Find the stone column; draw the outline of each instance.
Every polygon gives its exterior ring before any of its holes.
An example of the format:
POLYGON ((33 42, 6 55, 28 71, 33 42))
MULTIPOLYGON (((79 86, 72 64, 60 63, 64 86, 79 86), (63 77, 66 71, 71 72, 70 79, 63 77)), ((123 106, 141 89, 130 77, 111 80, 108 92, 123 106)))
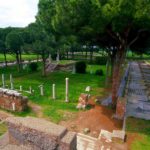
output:
POLYGON ((2 87, 5 88, 5 81, 4 74, 2 74, 2 87))
POLYGON ((20 84, 20 91, 22 91, 22 86, 20 84))
POLYGON ((69 102, 69 78, 64 79, 66 80, 66 94, 65 92, 66 95, 65 102, 69 102))
POLYGON ((53 84, 52 87, 52 97, 55 101, 56 98, 55 91, 55 84, 53 84))
POLYGON ((43 84, 42 86, 41 84, 40 89, 40 93, 42 97, 44 94, 43 84))
POLYGON ((10 74, 10 80, 11 90, 13 90, 14 89, 13 82, 12 74, 10 74))

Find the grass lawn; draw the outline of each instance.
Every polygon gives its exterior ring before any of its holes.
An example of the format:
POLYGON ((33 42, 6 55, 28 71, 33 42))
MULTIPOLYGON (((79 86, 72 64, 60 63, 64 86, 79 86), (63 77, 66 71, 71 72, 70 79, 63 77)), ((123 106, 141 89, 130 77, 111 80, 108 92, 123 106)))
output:
MULTIPOLYGON (((23 60, 30 60, 37 59, 37 55, 31 54, 23 54, 22 57, 23 60)), ((7 57, 7 61, 16 61, 16 59, 15 55, 13 55, 7 54, 6 57, 7 57)), ((4 60, 4 55, 2 54, 0 54, 0 62, 3 62, 4 60)))
POLYGON ((1 123, 0 124, 0 136, 4 134, 7 130, 7 128, 5 124, 1 123))
MULTIPOLYGON (((28 94, 25 92, 22 93, 26 95, 27 95, 32 102, 41 106, 44 116, 49 118, 56 123, 64 119, 64 116, 66 112, 74 113, 78 111, 76 108, 77 103, 79 96, 81 93, 85 93, 85 90, 86 86, 91 86, 92 89, 90 93, 91 95, 95 95, 104 96, 105 92, 104 92, 105 74, 104 75, 104 76, 98 76, 94 74, 94 73, 96 70, 101 68, 104 72, 105 73, 105 66, 103 66, 93 65, 92 67, 87 66, 87 74, 75 74, 64 72, 56 72, 48 74, 47 77, 42 77, 40 71, 32 73, 25 70, 23 72, 19 73, 16 72, 16 66, 6 68, 0 68, 0 72, 5 74, 6 82, 7 85, 10 86, 9 79, 9 74, 12 73, 14 78, 14 85, 15 89, 19 89, 19 86, 22 85, 23 89, 25 91, 29 90, 29 86, 31 86, 34 91, 33 95, 28 94), (69 98, 70 102, 69 103, 65 103, 65 78, 68 77, 69 79, 69 98), (52 100, 52 84, 55 83, 56 85, 56 100, 52 100), (44 86, 44 96, 40 96, 40 92, 39 85, 40 85, 43 84, 44 86), (90 74, 90 67, 93 71, 93 74, 90 74)), ((17 114, 23 116, 30 115, 34 116, 34 114, 30 109, 26 112, 17 114)))
POLYGON ((127 118, 127 123, 126 121, 127 127, 126 125, 126 130, 131 133, 137 133, 138 135, 137 139, 136 137, 132 144, 131 146, 131 150, 149 150, 150 148, 150 121, 145 120, 141 119, 134 118, 130 117, 131 118, 127 118))

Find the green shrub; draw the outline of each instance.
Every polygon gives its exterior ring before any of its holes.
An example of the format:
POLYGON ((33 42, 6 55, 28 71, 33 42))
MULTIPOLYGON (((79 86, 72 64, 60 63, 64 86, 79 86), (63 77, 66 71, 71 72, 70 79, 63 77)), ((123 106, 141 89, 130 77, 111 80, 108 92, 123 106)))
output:
POLYGON ((84 73, 82 74, 86 73, 86 63, 84 61, 81 61, 77 62, 75 66, 77 74, 78 73, 84 73))
POLYGON ((96 73, 94 74, 101 76, 105 75, 104 74, 102 69, 96 70, 96 73))
POLYGON ((33 62, 29 64, 29 67, 30 71, 34 71, 33 72, 38 70, 38 64, 34 62, 33 62))
POLYGON ((95 63, 98 65, 106 65, 107 61, 107 58, 105 57, 96 57, 95 59, 95 63))

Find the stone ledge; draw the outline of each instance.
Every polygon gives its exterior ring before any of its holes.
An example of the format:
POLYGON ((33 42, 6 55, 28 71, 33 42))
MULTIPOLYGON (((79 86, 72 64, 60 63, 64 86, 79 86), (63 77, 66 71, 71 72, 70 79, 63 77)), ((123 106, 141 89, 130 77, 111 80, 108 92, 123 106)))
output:
POLYGON ((48 150, 53 150, 57 149, 62 150, 76 150, 76 134, 72 132, 66 131, 68 130, 64 127, 47 121, 43 119, 41 119, 30 117, 23 118, 19 117, 10 117, 6 119, 7 125, 8 123, 9 142, 11 144, 22 145, 34 147, 34 149, 39 150, 37 149, 48 150))
POLYGON ((77 145, 76 140, 76 133, 72 132, 67 132, 67 133, 61 140, 60 146, 59 146, 58 150, 76 150, 76 143, 77 145))

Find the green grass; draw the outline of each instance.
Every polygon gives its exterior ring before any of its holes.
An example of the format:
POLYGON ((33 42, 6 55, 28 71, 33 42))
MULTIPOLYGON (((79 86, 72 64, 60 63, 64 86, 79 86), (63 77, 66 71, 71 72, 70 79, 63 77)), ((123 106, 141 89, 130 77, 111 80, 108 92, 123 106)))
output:
POLYGON ((127 124, 126 129, 128 132, 132 133, 136 133, 140 136, 134 140, 131 146, 131 150, 149 150, 150 148, 150 121, 145 120, 141 119, 132 118, 128 118, 126 124, 127 124))
POLYGON ((5 124, 1 123, 0 124, 0 136, 4 134, 7 130, 7 128, 5 124))
MULTIPOLYGON (((31 54, 23 54, 22 57, 23 60, 30 60, 37 59, 37 55, 31 54)), ((13 55, 7 54, 6 57, 7 57, 7 61, 16 61, 16 59, 15 55, 13 55)), ((4 62, 4 55, 2 54, 0 54, 0 62, 4 62)))
MULTIPOLYGON (((64 119, 64 114, 67 112, 74 113, 78 111, 76 107, 80 93, 85 93, 85 90, 86 86, 91 86, 92 89, 90 93, 92 95, 97 95, 102 96, 105 94, 104 91, 104 87, 105 75, 103 76, 98 76, 94 74, 92 74, 88 73, 90 72, 90 68, 88 65, 87 70, 87 74, 75 74, 64 72, 56 72, 48 74, 46 77, 41 76, 41 72, 38 72, 40 71, 34 73, 28 72, 28 69, 23 71, 20 73, 16 72, 16 66, 12 66, 14 67, 2 68, 1 67, 0 72, 5 74, 6 82, 6 83, 10 88, 9 78, 9 74, 12 73, 14 78, 14 83, 15 89, 19 89, 19 86, 22 85, 24 91, 25 91, 29 90, 29 86, 32 86, 33 91, 35 92, 31 95, 24 92, 22 94, 27 95, 32 102, 37 104, 41 106, 43 111, 44 116, 49 118, 56 123, 64 119), (69 79, 69 98, 70 102, 69 103, 65 103, 65 78, 68 77, 69 79), (56 100, 52 100, 52 84, 55 83, 56 85, 56 100), (43 84, 44 86, 44 96, 40 96, 40 90, 38 86, 40 85, 43 84)), ((92 65, 93 73, 95 73, 96 70, 100 68, 104 70, 105 73, 105 66, 102 66, 92 65)), ((34 115, 34 113, 32 113, 29 109, 29 111, 22 114, 16 114, 18 115, 25 116, 30 115, 34 115)))

